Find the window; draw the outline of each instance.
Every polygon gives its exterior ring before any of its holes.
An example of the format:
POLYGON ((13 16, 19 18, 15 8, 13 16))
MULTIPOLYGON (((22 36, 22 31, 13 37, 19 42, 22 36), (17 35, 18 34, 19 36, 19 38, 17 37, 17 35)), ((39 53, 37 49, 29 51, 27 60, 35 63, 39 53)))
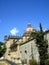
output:
POLYGON ((8 54, 9 56, 11 55, 9 54, 8 54))
POLYGON ((25 50, 26 55, 27 53, 27 51, 25 50))
POLYGON ((19 52, 22 53, 22 51, 19 52))

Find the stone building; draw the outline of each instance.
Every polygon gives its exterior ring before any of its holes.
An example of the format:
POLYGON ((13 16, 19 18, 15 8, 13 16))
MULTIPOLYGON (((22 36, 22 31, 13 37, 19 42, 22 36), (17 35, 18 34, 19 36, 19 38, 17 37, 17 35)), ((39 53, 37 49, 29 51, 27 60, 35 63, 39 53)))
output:
MULTIPOLYGON (((39 64, 40 61, 38 49, 38 47, 37 47, 35 39, 32 39, 30 36, 30 35, 32 32, 36 32, 36 29, 32 28, 31 24, 29 22, 28 25, 23 34, 21 37, 17 36, 6 36, 4 37, 4 41, 6 45, 7 50, 6 51, 5 56, 4 54, 4 58, 17 64, 23 64, 21 63, 26 64, 28 63, 31 58, 32 60, 32 56, 39 64)), ((44 37, 48 40, 48 51, 49 49, 49 30, 44 32, 45 33, 44 37)), ((49 50, 48 53, 49 55, 49 50)))
POLYGON ((5 41, 7 50, 6 51, 5 56, 4 54, 4 59, 6 59, 15 63, 21 63, 20 56, 19 45, 18 46, 17 42, 20 38, 21 37, 9 36, 5 36, 5 41))
POLYGON ((27 62, 33 58, 37 61, 38 64, 40 62, 39 55, 38 48, 36 44, 35 39, 34 40, 30 40, 20 45, 20 50, 21 56, 21 60, 25 63, 26 60, 26 63, 29 63, 27 62))
POLYGON ((48 56, 49 54, 49 30, 47 30, 46 29, 45 34, 44 36, 47 41, 48 45, 48 56))

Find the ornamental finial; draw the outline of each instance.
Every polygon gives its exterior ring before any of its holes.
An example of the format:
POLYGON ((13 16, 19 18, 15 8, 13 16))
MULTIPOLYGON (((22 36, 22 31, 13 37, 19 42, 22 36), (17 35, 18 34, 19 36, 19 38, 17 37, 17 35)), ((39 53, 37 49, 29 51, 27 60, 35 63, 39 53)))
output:
POLYGON ((28 27, 32 27, 30 22, 29 24, 28 22, 28 27))

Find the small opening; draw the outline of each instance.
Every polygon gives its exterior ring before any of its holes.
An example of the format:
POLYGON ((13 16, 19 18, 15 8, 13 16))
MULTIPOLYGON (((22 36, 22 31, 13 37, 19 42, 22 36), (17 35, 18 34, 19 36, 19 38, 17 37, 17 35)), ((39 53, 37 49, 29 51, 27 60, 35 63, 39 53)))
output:
POLYGON ((20 58, 17 58, 18 61, 20 58))
POLYGON ((22 53, 22 51, 19 52, 22 53))
POLYGON ((8 55, 10 55, 9 53, 8 55))
POLYGON ((25 50, 26 55, 27 53, 27 51, 25 50))

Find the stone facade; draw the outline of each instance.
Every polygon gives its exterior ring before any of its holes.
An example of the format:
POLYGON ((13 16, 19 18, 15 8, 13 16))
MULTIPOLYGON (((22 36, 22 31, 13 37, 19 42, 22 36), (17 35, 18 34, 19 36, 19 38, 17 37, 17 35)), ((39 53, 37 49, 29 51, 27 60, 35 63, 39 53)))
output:
POLYGON ((44 37, 47 41, 48 45, 48 56, 49 54, 49 30, 47 30, 46 32, 45 30, 45 34, 44 37))
POLYGON ((10 61, 17 63, 21 63, 20 56, 19 45, 17 45, 11 49, 10 47, 13 43, 14 45, 16 42, 14 43, 14 41, 13 40, 17 41, 15 40, 18 40, 14 38, 12 39, 8 39, 8 41, 6 41, 6 48, 7 48, 6 52, 4 56, 4 58, 10 61))
MULTIPOLYGON (((30 23, 29 23, 25 31, 24 30, 24 34, 20 37, 18 36, 14 37, 16 36, 5 36, 4 41, 6 44, 7 49, 5 54, 4 57, 4 58, 17 64, 20 64, 18 63, 22 64, 22 61, 24 63, 28 63, 29 60, 33 58, 39 63, 40 62, 39 55, 38 48, 36 44, 36 40, 31 38, 30 35, 32 32, 36 32, 37 31, 33 28, 32 27, 30 23)), ((44 39, 45 37, 48 41, 48 55, 49 53, 49 31, 45 31, 44 34, 44 39)))
MULTIPOLYGON (((29 22, 27 27, 26 30, 24 31, 24 34, 20 37, 18 36, 15 37, 15 36, 6 36, 4 37, 4 41, 6 44, 7 49, 5 54, 4 57, 6 59, 10 60, 11 61, 16 63, 22 63, 22 60, 26 60, 30 58, 31 59, 31 43, 34 44, 34 40, 26 43, 26 41, 28 41, 30 37, 30 35, 31 33, 36 31, 34 28, 32 28, 31 24, 29 22), (24 45, 21 45, 21 43, 25 43, 24 45), (27 49, 25 50, 25 48, 27 49), (12 48, 11 48, 12 47, 12 48), (27 50, 27 51, 26 51, 27 50), (21 53, 22 52, 22 53, 21 53)), ((32 46, 33 48, 34 46, 32 46)), ((32 51, 33 52, 33 51, 32 51)), ((35 57, 34 57, 35 58, 35 57)))
POLYGON ((40 62, 39 57, 38 48, 36 44, 35 39, 33 40, 31 40, 21 45, 20 48, 21 58, 22 62, 24 60, 28 61, 26 60, 31 60, 33 58, 38 62, 40 62))

